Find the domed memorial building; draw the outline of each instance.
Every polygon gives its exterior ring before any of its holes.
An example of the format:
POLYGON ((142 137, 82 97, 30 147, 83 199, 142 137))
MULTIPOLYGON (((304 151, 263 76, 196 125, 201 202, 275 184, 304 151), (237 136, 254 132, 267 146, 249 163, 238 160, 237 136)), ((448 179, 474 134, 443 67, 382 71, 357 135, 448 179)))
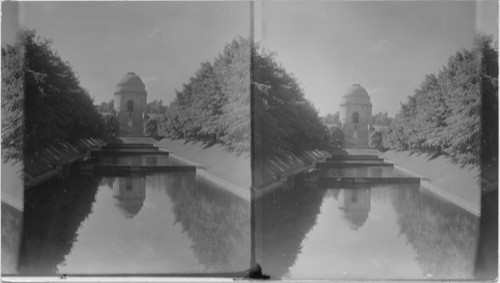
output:
POLYGON ((114 94, 114 108, 117 113, 120 126, 120 135, 125 136, 143 136, 143 130, 144 116, 147 111, 147 93, 145 89, 145 86, 140 77, 135 74, 136 73, 129 72, 121 78, 117 85, 114 94))
POLYGON ((372 106, 369 95, 363 87, 358 84, 353 84, 342 97, 340 105, 339 118, 345 138, 344 143, 345 147, 354 147, 361 148, 368 147, 368 143, 369 127, 372 122, 372 106))

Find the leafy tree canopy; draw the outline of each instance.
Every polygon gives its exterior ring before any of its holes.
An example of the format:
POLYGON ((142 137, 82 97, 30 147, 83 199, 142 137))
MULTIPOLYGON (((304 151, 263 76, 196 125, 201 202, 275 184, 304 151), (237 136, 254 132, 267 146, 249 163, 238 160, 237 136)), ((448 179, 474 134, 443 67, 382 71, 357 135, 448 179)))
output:
POLYGON ((251 133, 251 93, 254 98, 253 115, 256 125, 254 134, 265 140, 261 148, 268 153, 299 152, 310 149, 327 148, 331 144, 330 133, 322 123, 314 106, 304 98, 303 92, 295 78, 276 62, 273 54, 262 51, 248 40, 240 37, 227 44, 222 53, 212 62, 201 63, 200 68, 188 83, 184 84, 182 90, 176 92, 176 97, 169 107, 164 124, 159 126, 160 135, 175 138, 199 140, 211 143, 220 143, 239 153, 250 151, 251 133))
POLYGON ((116 110, 114 108, 114 99, 112 99, 108 102, 103 102, 99 105, 97 106, 97 110, 102 113, 107 113, 116 114, 116 110))
POLYGON ((166 114, 168 107, 169 106, 163 105, 163 101, 161 99, 159 100, 155 100, 148 103, 147 108, 147 113, 160 114, 166 114))
POLYGON ((18 160, 24 155, 30 157, 38 150, 55 141, 75 142, 81 138, 100 137, 104 135, 103 119, 98 113, 88 92, 80 86, 78 78, 68 62, 63 61, 51 47, 51 41, 37 36, 35 30, 24 28, 18 32, 15 44, 5 46, 2 50, 2 150, 4 158, 18 160))
MULTIPOLYGON (((498 47, 494 46, 492 37, 481 33, 476 36, 471 50, 462 50, 451 56, 447 64, 437 75, 431 74, 426 76, 420 87, 413 96, 408 97, 408 101, 401 105, 401 109, 392 122, 390 130, 384 133, 383 140, 384 147, 400 150, 409 150, 433 152, 438 152, 446 154, 462 165, 470 164, 479 165, 481 160, 481 149, 492 143, 498 144, 498 139, 496 134, 498 130, 497 112, 498 94, 498 47), (482 137, 488 137, 492 142, 485 143, 482 137), (482 124, 481 117, 487 117, 482 124), (483 124, 489 125, 486 129, 483 124), (487 133, 496 133, 492 135, 487 133)), ((494 156, 498 155, 495 145, 487 147, 494 156)))
POLYGON ((388 113, 386 112, 381 112, 374 114, 372 117, 372 124, 378 126, 387 126, 387 127, 391 125, 393 118, 389 117, 388 113))

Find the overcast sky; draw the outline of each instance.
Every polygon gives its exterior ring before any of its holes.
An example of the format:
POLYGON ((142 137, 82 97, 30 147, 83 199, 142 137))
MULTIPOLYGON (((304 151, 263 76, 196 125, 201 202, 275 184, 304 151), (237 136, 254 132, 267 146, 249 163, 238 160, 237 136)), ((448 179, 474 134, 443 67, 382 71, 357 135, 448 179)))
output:
MULTIPOLYGON (((158 98, 168 103, 175 97, 175 89, 181 90, 183 84, 188 82, 202 62, 211 61, 222 51, 225 45, 238 36, 248 37, 250 29, 250 3, 242 2, 235 3, 223 2, 93 2, 3 2, 2 24, 9 24, 8 18, 14 15, 18 16, 19 22, 30 28, 35 28, 39 35, 53 40, 53 47, 63 59, 68 61, 79 75, 82 87, 87 88, 97 103, 113 99, 114 89, 120 78, 128 72, 133 72, 142 78, 148 93, 148 102, 158 98), (19 5, 18 12, 12 11, 19 5)), ((2 41, 10 41, 16 36, 5 32, 8 26, 2 26, 2 41)))
MULTIPOLYGON (((373 112, 386 111, 393 116, 399 109, 399 103, 412 94, 427 73, 436 73, 446 64, 449 57, 461 48, 470 48, 476 30, 482 30, 498 38, 498 2, 381 2, 265 2, 256 6, 257 19, 262 19, 262 23, 257 25, 257 37, 266 49, 276 52, 277 58, 289 72, 294 73, 304 89, 306 97, 313 102, 323 115, 337 111, 341 96, 353 83, 358 83, 367 89, 373 103, 373 112)), ((53 47, 63 59, 69 61, 80 77, 82 86, 88 89, 97 103, 112 99, 115 85, 123 74, 131 71, 142 77, 148 92, 148 100, 161 99, 168 103, 196 71, 202 62, 211 61, 221 52, 225 44, 238 36, 247 36, 250 28, 250 11, 248 2, 20 2, 4 2, 2 6, 2 43, 12 42, 18 23, 37 30, 40 35, 53 40, 53 47)))

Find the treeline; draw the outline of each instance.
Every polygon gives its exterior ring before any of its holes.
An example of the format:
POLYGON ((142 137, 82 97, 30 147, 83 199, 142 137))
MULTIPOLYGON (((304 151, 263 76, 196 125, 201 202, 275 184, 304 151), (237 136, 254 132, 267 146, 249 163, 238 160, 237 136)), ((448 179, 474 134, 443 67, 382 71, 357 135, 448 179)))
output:
MULTIPOLYGON (((385 110, 384 112, 380 112, 373 115, 372 116, 372 125, 375 126, 390 126, 393 120, 393 118, 389 117, 388 113, 385 110)), ((338 111, 333 114, 328 114, 324 117, 321 118, 324 124, 331 127, 336 127, 341 128, 341 124, 339 118, 339 113, 338 111)))
POLYGON ((273 53, 260 52, 256 47, 252 52, 253 63, 252 76, 252 93, 254 97, 253 118, 255 122, 255 147, 263 157, 289 153, 300 154, 305 151, 318 149, 333 151, 339 145, 334 142, 332 134, 323 123, 312 103, 305 98, 303 91, 294 76, 290 74, 280 65, 276 61, 273 53))
POLYGON ((51 47, 51 41, 37 36, 35 30, 25 28, 19 31, 14 44, 2 47, 2 155, 5 160, 21 160, 26 156, 32 156, 39 150, 56 141, 75 142, 83 138, 106 138, 114 133, 109 128, 105 120, 97 111, 87 90, 81 87, 78 79, 68 62, 63 61, 51 47))
MULTIPOLYGON (((158 114, 160 114, 165 115, 168 109, 168 106, 164 105, 163 106, 163 102, 160 98, 160 100, 154 100, 148 103, 147 106, 147 113, 158 114)), ((114 99, 109 100, 111 101, 105 102, 100 103, 102 104, 97 105, 97 110, 102 113, 109 113, 114 115, 116 114, 116 110, 114 108, 114 99)))
POLYGON ((247 152, 250 148, 250 43, 241 38, 226 45, 222 53, 212 63, 208 62, 202 63, 200 68, 187 84, 184 83, 182 91, 176 91, 176 97, 169 107, 165 121, 158 126, 159 135, 173 138, 204 141, 211 143, 221 143, 238 152, 247 152))
POLYGON ((258 135, 266 140, 265 150, 270 153, 295 152, 311 149, 324 149, 331 145, 328 129, 322 124, 315 108, 305 99, 302 91, 295 79, 276 63, 273 55, 263 52, 246 39, 239 38, 226 45, 222 53, 212 62, 202 63, 200 68, 181 91, 176 91, 176 97, 169 107, 166 115, 156 120, 158 135, 171 138, 203 141, 209 143, 219 143, 238 153, 249 152, 251 143, 251 87, 255 101, 253 118, 259 120, 262 126, 258 135))
POLYGON ((462 165, 470 164, 479 165, 481 160, 481 149, 486 150, 495 157, 499 154, 496 147, 498 143, 498 47, 494 46, 492 36, 480 34, 476 36, 471 50, 462 50, 451 56, 447 64, 437 75, 433 74, 427 75, 414 95, 408 97, 408 101, 401 105, 401 109, 388 129, 383 129, 371 136, 377 135, 373 145, 379 148, 437 153, 444 153, 462 165))

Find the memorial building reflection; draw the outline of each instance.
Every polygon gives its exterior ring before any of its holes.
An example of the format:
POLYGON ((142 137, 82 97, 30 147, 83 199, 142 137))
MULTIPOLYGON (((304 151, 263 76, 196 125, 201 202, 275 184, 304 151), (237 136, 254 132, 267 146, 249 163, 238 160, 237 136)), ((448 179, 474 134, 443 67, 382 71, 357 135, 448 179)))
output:
POLYGON ((369 213, 371 208, 371 187, 364 187, 366 188, 345 189, 341 189, 338 198, 338 209, 340 210, 340 214, 342 218, 351 230, 356 230, 363 226, 369 217, 369 213))
POLYGON ((115 205, 120 211, 125 218, 132 218, 139 213, 143 206, 146 195, 146 176, 129 176, 127 177, 118 177, 114 180, 113 185, 113 198, 115 198, 115 205))
MULTIPOLYGON (((358 185, 353 188, 320 188, 298 183, 292 187, 283 187, 256 200, 256 208, 262 216, 256 223, 256 257, 263 267, 263 272, 273 279, 319 279, 332 278, 355 279, 367 278, 388 279, 473 279, 475 258, 478 235, 478 218, 457 206, 434 196, 421 188, 419 184, 375 184, 358 185)), ((370 178, 379 173, 385 174, 384 168, 366 168, 356 168, 357 173, 370 178)))

